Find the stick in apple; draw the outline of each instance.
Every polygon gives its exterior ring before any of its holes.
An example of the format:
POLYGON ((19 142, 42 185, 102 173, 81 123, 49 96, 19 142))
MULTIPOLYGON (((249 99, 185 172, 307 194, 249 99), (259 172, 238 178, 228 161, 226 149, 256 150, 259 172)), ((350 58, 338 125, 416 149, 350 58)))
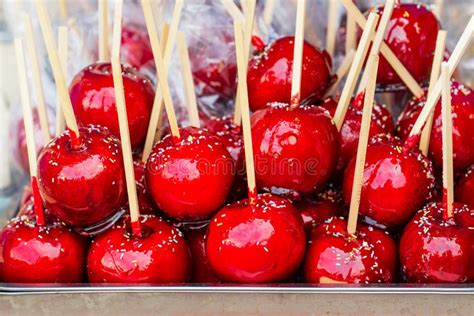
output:
POLYGON ((300 97, 301 79, 303 58, 304 36, 305 10, 306 12, 306 0, 300 0, 297 2, 296 21, 294 43, 292 74, 291 98, 290 105, 291 109, 297 108, 300 104, 300 97))
POLYGON ((109 37, 108 20, 108 0, 98 0, 98 6, 99 32, 98 37, 99 57, 99 61, 103 62, 109 60, 109 56, 108 41, 109 37))
POLYGON ((354 59, 356 51, 352 49, 346 54, 341 64, 336 71, 336 80, 331 86, 326 93, 324 97, 328 97, 334 94, 339 85, 343 78, 347 75, 348 71, 349 71, 354 59))
MULTIPOLYGON (((68 28, 64 26, 60 26, 58 29, 58 53, 62 69, 64 70, 64 75, 67 79, 68 59, 68 39, 69 37, 68 32, 68 28)), ((65 122, 65 118, 61 109, 61 102, 60 95, 58 89, 57 90, 56 118, 55 125, 56 136, 60 134, 64 131, 66 123, 65 122)))
POLYGON ((334 54, 335 48, 337 28, 338 28, 337 21, 338 7, 339 5, 338 0, 328 0, 328 20, 326 36, 326 50, 332 59, 334 54))

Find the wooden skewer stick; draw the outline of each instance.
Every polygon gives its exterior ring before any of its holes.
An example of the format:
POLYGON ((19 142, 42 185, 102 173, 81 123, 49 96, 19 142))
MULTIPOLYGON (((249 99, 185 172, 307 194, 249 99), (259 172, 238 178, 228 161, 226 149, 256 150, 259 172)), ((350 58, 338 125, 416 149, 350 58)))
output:
POLYGON ((99 26, 98 42, 99 52, 99 61, 104 62, 109 60, 108 37, 109 39, 108 18, 108 0, 98 0, 99 26))
MULTIPOLYGON (((424 95, 424 91, 418 83, 409 72, 385 42, 382 42, 381 46, 380 51, 387 61, 395 71, 405 84, 408 88, 416 97, 420 97, 424 95)), ((341 0, 343 4, 348 12, 348 14, 353 16, 355 20, 360 27, 364 28, 367 21, 364 16, 353 2, 352 0, 341 0)))
POLYGON ((294 43, 292 75, 291 97, 290 106, 291 109, 297 108, 300 104, 300 94, 301 82, 302 68, 303 58, 304 36, 305 11, 306 9, 306 0, 299 0, 297 3, 296 21, 294 43))
POLYGON ((67 0, 58 0, 59 2, 59 11, 61 18, 67 18, 68 14, 68 7, 67 0))
POLYGON ((443 8, 444 0, 435 0, 435 1, 432 7, 433 8, 432 10, 436 17, 437 17, 440 21, 443 8))
MULTIPOLYGON (((384 6, 384 9, 380 21, 379 25, 376 32, 370 53, 372 55, 378 55, 380 51, 381 45, 384 39, 385 33, 393 11, 395 3, 394 0, 387 0, 384 6)), ((357 94, 365 90, 366 85, 368 80, 368 72, 367 67, 363 73, 357 92, 357 94)))
POLYGON ((73 145, 75 146, 79 144, 79 129, 74 114, 64 74, 56 47, 49 17, 44 4, 44 0, 35 0, 35 4, 43 36, 51 66, 61 101, 61 107, 65 117, 68 128, 72 131, 73 137, 73 145))
POLYGON ((24 20, 25 24, 25 30, 26 42, 27 48, 29 52, 29 56, 31 59, 31 63, 33 79, 34 89, 36 95, 36 99, 40 125, 45 145, 50 140, 51 136, 49 128, 49 122, 47 113, 47 109, 45 100, 42 80, 41 75, 41 70, 38 58, 38 53, 36 47, 35 39, 33 35, 33 31, 31 19, 30 15, 26 15, 24 20))
POLYGON ((337 24, 337 20, 338 8, 339 4, 337 0, 328 0, 328 22, 326 36, 326 50, 332 59, 335 51, 336 35, 338 26, 337 24))
POLYGON ((355 55, 356 51, 352 49, 346 54, 341 64, 338 68, 336 72, 336 80, 331 86, 326 93, 324 97, 328 97, 332 95, 333 95, 343 78, 345 77, 349 70, 353 62, 355 55))
POLYGON ((370 125, 375 93, 377 72, 378 68, 379 59, 378 55, 370 55, 368 60, 369 78, 365 95, 361 125, 357 151, 353 185, 348 220, 347 230, 349 234, 355 234, 356 230, 362 189, 367 148, 369 137, 370 125))
POLYGON ((28 83, 26 68, 24 57, 24 53, 22 40, 18 39, 15 39, 15 46, 20 88, 21 101, 21 105, 25 130, 25 135, 27 146, 27 150, 30 173, 31 183, 33 192, 34 204, 34 208, 37 224, 41 226, 45 224, 43 208, 38 188, 37 177, 37 163, 36 146, 34 136, 33 119, 32 119, 30 98, 29 94, 28 83))
POLYGON ((239 21, 243 20, 244 16, 243 16, 242 12, 234 2, 233 0, 221 0, 222 4, 232 18, 233 20, 237 20, 239 21))
POLYGON ((453 189, 454 185, 453 180, 453 149, 452 126, 451 99, 451 84, 448 64, 444 61, 441 66, 442 94, 442 139, 443 161, 443 202, 445 205, 445 218, 452 218, 453 214, 453 204, 454 196, 453 189))
POLYGON ((360 41, 355 54, 354 60, 349 71, 346 81, 333 118, 338 130, 342 127, 347 110, 359 75, 367 54, 369 46, 374 36, 376 27, 379 17, 376 13, 371 13, 365 27, 360 41))
POLYGON ((128 122, 123 83, 122 72, 122 68, 120 60, 121 30, 123 4, 123 0, 115 0, 115 9, 113 30, 112 53, 111 60, 115 95, 119 124, 122 152, 125 172, 131 224, 133 233, 136 237, 141 235, 140 220, 139 221, 140 213, 135 180, 133 160, 128 122))
POLYGON ((195 91, 190 60, 184 32, 178 32, 177 37, 177 45, 181 63, 182 74, 184 83, 188 112, 190 124, 195 127, 200 127, 199 115, 195 91))
POLYGON ((242 125, 244 141, 244 150, 246 159, 247 181, 249 193, 249 201, 250 205, 255 205, 257 197, 256 188, 255 172, 253 154, 251 129, 250 120, 250 114, 247 89, 246 62, 244 47, 244 41, 242 35, 242 23, 240 22, 234 21, 234 31, 236 52, 238 75, 238 85, 241 87, 239 97, 241 101, 242 119, 242 125))
MULTIPOLYGON (((58 29, 58 53, 62 69, 64 70, 64 75, 67 79, 68 59, 68 28, 64 26, 60 26, 58 29)), ((65 118, 61 109, 61 101, 60 96, 58 88, 57 91, 56 117, 55 126, 56 136, 62 133, 65 129, 65 118)))
MULTIPOLYGON (((432 93, 435 85, 439 77, 441 62, 442 64, 445 49, 445 45, 447 33, 446 31, 439 31, 437 36, 436 45, 432 67, 430 77, 430 82, 428 90, 428 96, 432 93)), ((423 129, 421 135, 419 148, 422 153, 427 156, 429 148, 430 139, 432 126, 433 122, 434 113, 431 112, 423 129)))
POLYGON ((356 40, 357 24, 354 17, 351 14, 347 13, 346 22, 346 35, 345 50, 346 54, 351 50, 356 48, 356 40))
POLYGON ((269 26, 271 25, 273 17, 275 6, 275 0, 266 0, 264 4, 263 14, 263 20, 266 25, 269 26))
MULTIPOLYGON (((455 47, 448 61, 449 71, 449 75, 452 76, 456 68, 469 45, 472 37, 474 33, 474 16, 472 16, 455 47)), ((442 85, 442 81, 440 77, 436 83, 432 91, 428 97, 426 102, 415 123, 410 133, 409 138, 410 138, 416 135, 419 135, 429 115, 433 110, 441 95, 442 85)))

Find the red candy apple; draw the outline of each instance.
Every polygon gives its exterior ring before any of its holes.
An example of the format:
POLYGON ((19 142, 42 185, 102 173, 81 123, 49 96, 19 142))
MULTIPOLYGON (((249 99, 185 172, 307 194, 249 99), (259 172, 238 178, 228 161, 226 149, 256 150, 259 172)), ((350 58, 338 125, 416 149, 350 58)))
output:
MULTIPOLYGON (((262 52, 256 55, 250 60, 249 65, 247 78, 248 84, 249 103, 252 111, 264 108, 270 103, 275 102, 286 103, 290 103, 292 67, 293 63, 294 37, 284 37, 275 41, 271 44, 262 52)), ((330 75, 332 64, 331 59, 326 51, 321 51, 308 43, 304 42, 301 87, 301 99, 310 101, 310 102, 321 99, 334 78, 330 75)))
POLYGON ((55 138, 42 150, 38 158, 38 173, 39 187, 45 204, 49 211, 67 224, 81 227, 93 225, 105 220, 114 214, 126 201, 126 193, 125 180, 120 143, 118 139, 109 133, 105 128, 90 126, 80 128, 80 139, 81 143, 77 148, 72 145, 70 132, 66 131, 55 138))
MULTIPOLYGON (((462 172, 474 163, 474 127, 474 93, 472 89, 456 81, 452 81, 451 86, 451 97, 453 121, 453 150, 454 168, 456 172, 462 172)), ((432 159, 437 167, 441 169, 442 163, 442 128, 441 101, 435 106, 434 118, 429 147, 429 155, 432 159)), ((406 139, 410 132, 426 101, 424 97, 420 99, 413 98, 409 101, 398 120, 398 133, 402 139, 406 139)))
POLYGON ((234 163, 226 148, 215 135, 205 130, 192 127, 180 129, 181 139, 175 140, 172 135, 168 135, 154 147, 147 163, 146 178, 147 187, 153 199, 160 209, 174 219, 195 221, 206 218, 218 210, 224 203, 230 191, 234 178, 234 163))
POLYGON ((140 237, 132 235, 128 217, 120 223, 95 238, 90 247, 87 259, 87 270, 89 281, 93 283, 182 283, 189 280, 191 265, 191 259, 188 246, 181 232, 160 218, 149 215, 141 215, 140 220, 142 232, 140 237))
POLYGON ((143 215, 149 215, 156 214, 157 210, 152 200, 146 187, 146 165, 142 161, 138 159, 134 159, 134 168, 135 182, 137 190, 137 195, 140 212, 143 215))
POLYGON ((216 214, 209 225, 206 248, 208 258, 212 268, 221 279, 230 282, 249 282, 254 283, 275 282, 287 279, 296 271, 302 261, 305 249, 305 234, 301 218, 297 211, 290 202, 282 198, 268 194, 258 195, 255 207, 248 204, 248 200, 243 200, 225 207, 216 214))
POLYGON ((444 219, 444 206, 440 203, 431 203, 418 212, 406 227, 400 241, 399 252, 403 274, 408 282, 442 283, 474 282, 474 210, 470 209, 464 205, 455 203, 453 206, 454 218, 444 219))
POLYGON ((73 232, 63 224, 58 222, 52 222, 44 226, 37 225, 33 217, 23 216, 12 219, 0 232, 0 281, 11 283, 78 283, 83 281, 85 269, 86 242, 78 235, 73 232))
POLYGON ((199 283, 219 283, 220 281, 210 266, 206 251, 207 225, 200 229, 191 230, 185 233, 188 240, 189 245, 192 255, 192 282, 199 283))
MULTIPOLYGON (((72 103, 77 121, 82 127, 89 124, 105 126, 116 136, 120 136, 119 130, 118 117, 116 108, 114 86, 110 63, 96 63, 85 68, 74 77, 70 87, 70 94, 72 103)), ((146 135, 154 98, 154 90, 150 81, 143 75, 136 70, 128 66, 122 66, 122 73, 129 126, 131 142, 133 147, 139 146, 144 142, 146 135)))
MULTIPOLYGON (((436 44, 436 39, 440 26, 436 16, 424 5, 420 3, 406 3, 395 5, 391 18, 387 26, 384 39, 387 44, 411 74, 419 83, 429 79, 433 58, 433 54, 436 44)), ((399 84, 403 83, 394 70, 389 64, 384 57, 381 56, 378 74, 378 82, 382 84, 399 84)), ((374 9, 376 13, 382 16, 384 5, 374 9)))
MULTIPOLYGON (((340 131, 341 137, 341 149, 338 170, 344 170, 348 163, 356 154, 361 124, 364 94, 362 93, 352 100, 352 101, 345 116, 345 118, 340 131)), ((369 135, 371 137, 380 134, 394 134, 394 127, 392 115, 390 113, 384 106, 378 104, 374 104, 372 113, 370 130, 369 135)), ((332 117, 335 115, 336 110, 339 97, 334 98, 328 98, 320 105, 329 111, 332 117)))
POLYGON ((332 282, 357 283, 389 283, 395 281, 397 260, 397 250, 395 242, 388 233, 374 227, 358 224, 356 235, 348 235, 347 230, 347 221, 341 218, 333 217, 317 227, 313 232, 307 252, 304 264, 304 278, 307 283, 323 283, 332 282))
MULTIPOLYGON (((360 206, 360 215, 372 223, 392 229, 406 223, 412 216, 431 196, 435 182, 432 165, 418 150, 403 148, 398 140, 392 137, 384 136, 377 136, 372 138, 367 149, 360 206)), ((345 202, 349 205, 351 197, 354 177, 355 161, 355 156, 346 169, 343 182, 343 193, 345 202)))
MULTIPOLYGON (((201 97, 217 95, 224 100, 229 100, 234 97, 236 88, 236 80, 237 68, 235 63, 230 63, 223 60, 210 61, 208 58, 205 62, 209 63, 208 67, 200 68, 193 72, 193 76, 197 93, 201 97)), ((193 63, 198 67, 200 66, 194 58, 193 63)))
POLYGON ((256 112, 251 116, 252 135, 257 183, 259 188, 276 193, 285 194, 296 199, 302 194, 308 194, 322 189, 328 181, 336 167, 339 155, 339 134, 327 111, 318 106, 301 106, 292 110, 287 104, 273 104, 272 106, 256 112))
POLYGON ((474 164, 465 174, 461 176, 456 185, 455 190, 455 200, 465 204, 473 210, 474 210, 474 164))
POLYGON ((153 62, 153 55, 151 46, 148 35, 145 29, 140 26, 136 24, 127 24, 122 27, 121 40, 121 58, 123 62, 137 68, 141 68, 141 67, 149 62, 153 62))

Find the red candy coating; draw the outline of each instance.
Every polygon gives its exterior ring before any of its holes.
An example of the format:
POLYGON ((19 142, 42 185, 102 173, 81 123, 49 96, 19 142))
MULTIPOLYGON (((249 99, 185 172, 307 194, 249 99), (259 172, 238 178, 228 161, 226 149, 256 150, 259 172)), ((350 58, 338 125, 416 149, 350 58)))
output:
MULTIPOLYGON (((392 229, 407 222, 417 210, 421 208, 431 196, 435 182, 432 165, 420 152, 403 148, 398 140, 379 137, 375 137, 371 141, 367 149, 359 214, 380 225, 392 229)), ((344 175, 343 186, 343 193, 345 202, 348 206, 351 198, 355 164, 355 157, 349 164, 344 175)))
POLYGON ((218 210, 224 203, 230 191, 234 178, 234 163, 229 153, 218 137, 208 131, 192 127, 180 129, 181 138, 175 144, 172 136, 168 135, 159 143, 155 146, 147 162, 146 181, 149 192, 159 208, 173 218, 179 220, 198 220, 206 218, 218 210))
POLYGON ((336 167, 339 151, 339 134, 327 111, 317 106, 303 106, 290 110, 289 105, 275 104, 273 106, 256 112, 251 116, 253 146, 257 181, 258 187, 268 191, 283 193, 297 198, 301 194, 305 194, 322 189, 329 179, 336 167))
POLYGON ((125 176, 123 166, 122 155, 119 140, 103 128, 90 126, 80 128, 81 146, 76 149, 71 147, 71 133, 66 131, 51 141, 41 152, 38 158, 38 175, 39 187, 46 207, 61 220, 73 226, 88 226, 102 221, 114 214, 126 201, 125 176))
POLYGON ((11 283, 78 283, 83 281, 85 268, 86 242, 81 237, 62 224, 56 222, 46 226, 38 226, 27 216, 13 218, 0 232, 0 281, 11 283))
POLYGON ((121 40, 121 58, 125 64, 128 64, 134 67, 139 68, 148 63, 149 62, 153 62, 153 55, 151 46, 148 35, 145 29, 140 26, 136 24, 127 24, 122 27, 121 40))
POLYGON ((146 187, 146 165, 140 160, 134 159, 134 168, 135 182, 137 190, 137 195, 140 213, 140 214, 145 215, 152 215, 157 213, 157 209, 152 200, 150 196, 146 187))
POLYGON ((206 252, 207 226, 197 230, 191 230, 185 233, 188 240, 189 245, 192 255, 192 266, 193 264, 192 273, 192 282, 199 283, 219 283, 220 281, 218 277, 216 276, 209 263, 206 252))
MULTIPOLYGON (((291 95, 291 82, 293 59, 294 37, 283 37, 273 42, 262 52, 256 55, 250 60, 249 65, 247 79, 248 83, 249 103, 252 111, 265 108, 271 102, 290 103, 291 95)), ((332 76, 330 75, 332 64, 331 59, 326 51, 321 51, 305 41, 303 51, 303 57, 301 87, 301 99, 306 100, 313 101, 321 99, 332 82, 332 76)))
POLYGON ((142 236, 138 237, 131 234, 130 222, 128 218, 94 239, 91 245, 87 259, 87 269, 89 281, 94 283, 182 283, 189 280, 191 268, 191 258, 188 246, 181 232, 160 218, 145 215, 140 217, 142 236))
POLYGON ((474 211, 463 205, 455 203, 453 209, 455 218, 443 219, 444 208, 442 204, 431 203, 418 212, 406 227, 400 241, 399 252, 402 270, 408 282, 439 283, 474 282, 474 211))
POLYGON ((395 242, 388 233, 370 226, 359 224, 355 236, 347 234, 347 221, 341 218, 333 217, 317 227, 313 232, 304 264, 304 278, 307 283, 320 283, 325 281, 320 278, 327 278, 334 281, 350 283, 389 283, 395 281, 397 258, 397 250, 395 242))
POLYGON ((465 174, 461 176, 457 183, 455 187, 455 201, 457 201, 465 204, 473 210, 474 210, 474 164, 465 174))
MULTIPOLYGON (((74 77, 70 86, 70 94, 72 103, 77 121, 82 127, 90 124, 103 126, 108 128, 115 136, 120 137, 118 119, 118 115, 116 109, 115 96, 112 72, 110 63, 96 63, 85 68, 74 77)), ((150 81, 143 75, 133 68, 122 65, 122 74, 131 142, 133 147, 139 146, 144 142, 146 135, 154 98, 154 89, 150 81)))
POLYGON ((249 282, 256 283, 281 281, 291 276, 297 269, 302 261, 305 249, 305 234, 301 218, 296 209, 285 199, 268 194, 258 195, 255 207, 250 206, 246 199, 227 206, 218 212, 210 222, 206 247, 208 258, 212 268, 221 279, 231 282, 249 282))
MULTIPOLYGON (((472 89, 456 81, 452 81, 451 86, 451 95, 453 126, 453 150, 454 168, 456 172, 461 172, 474 164, 474 93, 472 89)), ((441 169, 442 165, 442 127, 441 102, 439 101, 435 107, 434 118, 431 134, 429 149, 429 155, 437 167, 441 169)), ((420 99, 413 98, 409 101, 399 118, 397 130, 401 138, 405 140, 408 136, 426 101, 424 97, 420 99)))

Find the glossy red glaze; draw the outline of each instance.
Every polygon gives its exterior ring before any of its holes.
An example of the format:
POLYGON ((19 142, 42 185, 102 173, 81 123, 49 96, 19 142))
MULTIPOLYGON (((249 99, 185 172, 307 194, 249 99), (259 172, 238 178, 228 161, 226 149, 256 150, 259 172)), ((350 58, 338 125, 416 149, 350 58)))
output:
MULTIPOLYGON (((217 95, 225 100, 228 100, 234 98, 236 87, 236 82, 237 68, 235 63, 231 63, 221 60, 213 61, 207 60, 203 63, 209 63, 206 67, 202 68, 202 67, 193 72, 193 76, 195 84, 195 88, 198 96, 204 96, 217 95)), ((193 60, 193 64, 199 65, 197 60, 193 60)))
POLYGON ((461 176, 457 183, 455 187, 455 200, 465 204, 473 210, 474 210, 474 164, 465 174, 461 176))
MULTIPOLYGON (((110 63, 98 63, 89 66, 80 71, 73 79, 69 90, 74 111, 77 121, 82 127, 90 124, 103 126, 108 128, 115 136, 120 137, 118 119, 118 115, 116 109, 115 96, 112 72, 110 63)), ((122 74, 130 133, 131 142, 133 147, 138 147, 144 142, 146 135, 154 99, 154 89, 150 81, 135 69, 131 67, 122 65, 122 74)))
MULTIPOLYGON (((474 163, 474 127, 474 93, 472 89, 456 81, 452 81, 451 88, 451 97, 453 121, 453 150, 454 168, 456 172, 462 172, 474 163)), ((398 120, 397 132, 404 141, 407 138, 426 101, 425 98, 418 99, 414 98, 409 101, 398 120)), ((438 168, 442 169, 442 127, 441 102, 439 101, 435 108, 433 125, 431 133, 429 152, 429 156, 438 168)))
POLYGON ((291 276, 297 269, 302 261, 305 249, 305 234, 301 218, 297 210, 285 199, 268 194, 258 195, 255 207, 250 206, 246 199, 227 206, 218 212, 210 222, 206 247, 208 258, 212 268, 221 279, 231 282, 247 282, 256 283, 281 281, 291 276))
POLYGON ((87 270, 89 281, 93 283, 182 283, 189 280, 191 269, 191 257, 188 245, 182 233, 159 217, 148 215, 141 215, 140 220, 142 232, 142 237, 132 236, 129 217, 94 239, 90 247, 87 259, 87 270))
POLYGON ((139 206, 140 214, 145 215, 151 215, 156 214, 158 210, 149 194, 149 193, 146 187, 146 165, 140 160, 134 159, 134 168, 135 182, 137 190, 137 194, 139 206))
POLYGON ((218 137, 206 130, 190 127, 180 129, 181 138, 175 143, 172 136, 168 135, 154 147, 147 163, 146 178, 147 187, 153 199, 160 209, 173 218, 179 220, 198 220, 206 218, 218 210, 224 203, 230 191, 234 178, 234 163, 229 153, 218 137))
POLYGON ((212 269, 209 263, 206 252, 207 226, 198 230, 191 230, 185 233, 189 244, 192 255, 193 268, 192 269, 192 282, 199 283, 219 283, 220 281, 212 269))
POLYGON ((51 223, 45 226, 38 226, 28 215, 12 219, 0 232, 0 281, 11 283, 78 283, 83 281, 85 269, 86 241, 61 223, 51 223))
POLYGON ((402 270, 408 282, 441 283, 474 282, 474 210, 470 210, 466 206, 455 203, 453 209, 455 216, 450 219, 443 219, 444 208, 442 204, 431 203, 418 212, 406 227, 400 241, 399 252, 402 270))
POLYGON ((141 67, 149 62, 153 63, 153 55, 151 46, 147 32, 140 25, 134 24, 127 24, 122 26, 121 41, 121 46, 120 50, 121 54, 121 58, 123 62, 137 68, 141 67))
MULTIPOLYGON (((283 37, 273 42, 262 52, 256 55, 249 61, 249 65, 247 79, 248 83, 249 103, 252 111, 265 108, 271 102, 290 103, 291 93, 291 82, 293 58, 294 37, 283 37)), ((334 78, 330 75, 332 62, 326 51, 321 51, 305 41, 303 51, 303 58, 301 88, 301 99, 310 101, 310 102, 321 99, 334 78)))
MULTIPOLYGON (((398 58, 417 81, 422 82, 429 79, 433 58, 433 54, 436 44, 436 38, 440 27, 436 16, 424 5, 420 3, 405 3, 401 4, 396 4, 386 29, 384 40, 398 58)), ((380 57, 378 76, 378 82, 382 84, 400 84, 402 81, 384 57, 380 57)), ((384 5, 374 9, 376 13, 382 16, 384 5)))
POLYGON ((288 194, 294 198, 298 198, 300 194, 305 194, 323 189, 336 167, 338 159, 340 142, 339 134, 327 111, 318 106, 303 106, 290 110, 289 105, 275 104, 273 106, 256 112, 251 116, 252 135, 257 183, 259 188, 276 193, 288 194))
MULTIPOLYGON (((361 124, 364 94, 362 93, 352 100, 347 112, 342 126, 340 131, 341 137, 341 149, 338 170, 344 170, 351 159, 356 155, 359 138, 359 135, 361 124)), ((374 104, 371 120, 371 124, 369 134, 370 137, 380 134, 388 134, 393 135, 395 131, 392 114, 382 105, 374 104)), ((327 98, 327 99, 320 105, 329 111, 332 118, 334 115, 336 110, 339 97, 331 98, 327 98)))
MULTIPOLYGON (((398 139, 377 137, 372 138, 367 149, 359 214, 370 222, 374 221, 377 224, 392 229, 407 222, 417 210, 421 208, 427 200, 431 197, 435 182, 432 165, 420 152, 403 148, 398 139)), ((348 206, 351 198, 355 164, 355 156, 346 169, 343 182, 343 193, 345 202, 348 206)))
POLYGON ((104 220, 116 212, 126 201, 126 190, 121 148, 119 140, 103 128, 90 126, 80 128, 80 135, 82 142, 80 148, 75 149, 71 147, 71 135, 68 130, 55 138, 42 150, 38 158, 38 175, 39 187, 46 207, 61 220, 70 225, 83 227, 95 224, 104 220))
POLYGON ((325 281, 320 278, 328 278, 335 281, 349 283, 389 283, 395 280, 397 264, 397 250, 395 242, 388 233, 376 228, 362 224, 358 224, 357 231, 354 236, 347 233, 347 221, 341 218, 333 217, 317 227, 313 232, 307 252, 304 264, 304 278, 307 283, 321 283, 325 281))

